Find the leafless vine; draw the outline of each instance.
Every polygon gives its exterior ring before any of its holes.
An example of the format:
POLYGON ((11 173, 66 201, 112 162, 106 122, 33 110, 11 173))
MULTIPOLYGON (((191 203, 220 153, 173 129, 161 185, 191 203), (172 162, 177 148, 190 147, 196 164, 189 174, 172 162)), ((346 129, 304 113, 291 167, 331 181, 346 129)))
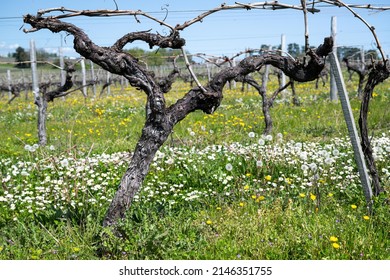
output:
MULTIPOLYGON (((315 1, 306 4, 303 0, 301 6, 284 4, 275 1, 245 4, 237 2, 233 5, 227 5, 223 4, 181 24, 173 26, 167 23, 165 19, 161 20, 141 11, 121 10, 94 10, 80 11, 68 9, 63 7, 43 10, 38 11, 37 15, 24 15, 24 22, 31 25, 31 29, 25 29, 25 32, 33 32, 42 29, 47 29, 53 32, 66 32, 74 36, 74 48, 81 55, 99 65, 105 70, 125 77, 132 86, 145 92, 147 97, 146 108, 147 115, 141 136, 136 146, 129 166, 122 178, 103 223, 104 226, 114 226, 126 213, 132 202, 134 195, 138 192, 147 173, 156 152, 161 147, 173 130, 174 126, 192 112, 200 110, 208 114, 213 113, 220 105, 223 98, 223 90, 226 83, 240 77, 247 77, 252 73, 259 71, 263 66, 271 65, 283 71, 293 81, 304 82, 316 80, 325 66, 325 57, 332 51, 333 43, 332 38, 325 38, 323 44, 316 49, 307 49, 305 63, 277 53, 264 53, 242 59, 237 65, 221 69, 204 87, 197 80, 197 87, 191 89, 181 98, 168 107, 164 96, 176 75, 173 70, 171 77, 164 82, 157 81, 154 74, 149 71, 135 58, 123 50, 124 46, 137 40, 148 43, 150 47, 156 46, 162 48, 181 49, 188 69, 191 74, 191 69, 184 49, 185 40, 179 36, 181 31, 217 12, 238 9, 244 10, 261 9, 275 10, 282 9, 291 9, 314 13, 319 12, 314 6, 315 1), (123 16, 146 17, 170 29, 170 34, 165 36, 149 31, 127 33, 119 39, 110 47, 102 47, 95 44, 82 29, 72 24, 62 21, 62 19, 80 16, 99 17, 123 16), (61 12, 61 15, 52 15, 53 12, 61 12)), ((338 6, 343 5, 340 1, 318 1, 338 6)), ((374 35, 374 29, 370 28, 374 35)))

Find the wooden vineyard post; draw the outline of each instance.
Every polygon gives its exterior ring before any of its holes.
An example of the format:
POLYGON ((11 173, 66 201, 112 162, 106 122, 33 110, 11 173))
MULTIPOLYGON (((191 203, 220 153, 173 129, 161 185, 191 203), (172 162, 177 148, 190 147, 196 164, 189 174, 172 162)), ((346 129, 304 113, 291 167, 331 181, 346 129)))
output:
POLYGON ((12 97, 12 83, 11 72, 8 68, 7 73, 8 88, 9 90, 9 99, 13 98, 12 97))
POLYGON ((86 71, 85 62, 83 58, 80 62, 82 70, 82 91, 84 98, 87 98, 86 80, 86 71))
MULTIPOLYGON (((281 37, 281 55, 284 56, 285 56, 287 52, 286 43, 286 38, 285 34, 282 34, 281 37)), ((286 82, 286 76, 282 70, 281 72, 281 84, 278 86, 281 88, 285 86, 286 82)), ((286 98, 285 93, 286 95, 286 91, 284 90, 283 89, 282 94, 284 100, 286 98)))
POLYGON ((90 61, 90 65, 91 77, 91 81, 93 84, 92 88, 93 92, 93 98, 96 98, 96 87, 95 78, 94 65, 92 61, 90 61))
POLYGON ((38 137, 40 146, 45 146, 47 142, 46 127, 46 113, 47 101, 41 96, 39 88, 37 68, 36 51, 35 44, 34 40, 30 40, 30 55, 32 75, 32 88, 34 96, 34 102, 38 108, 38 137))
POLYGON ((364 157, 354 119, 348 96, 342 75, 341 68, 338 60, 336 55, 332 51, 329 55, 331 70, 333 74, 341 103, 344 116, 347 126, 351 143, 353 148, 354 153, 355 161, 357 165, 361 182, 370 213, 372 213, 372 196, 373 196, 370 179, 368 173, 364 157))
POLYGON ((31 62, 32 78, 32 89, 35 99, 39 99, 39 88, 37 72, 37 66, 36 57, 35 44, 34 40, 31 40, 30 43, 30 58, 31 62))
POLYGON ((111 82, 111 74, 108 70, 107 72, 106 82, 107 84, 107 96, 110 96, 111 92, 110 84, 111 82))
MULTIPOLYGON (((65 79, 66 79, 65 75, 66 71, 64 70, 65 68, 64 56, 63 55, 62 47, 60 47, 59 50, 59 55, 60 69, 61 67, 60 74, 60 84, 62 87, 65 83, 65 79)), ((62 100, 65 100, 65 96, 64 97, 63 95, 62 100)), ((62 37, 61 39, 61 45, 62 43, 62 37)))
MULTIPOLYGON (((335 57, 337 57, 336 35, 337 29, 337 23, 336 18, 334 15, 331 19, 331 36, 333 40, 333 47, 332 52, 335 57)), ((333 71, 330 71, 330 100, 333 101, 337 101, 337 87, 333 71)))
POLYGON ((60 69, 61 67, 60 74, 61 84, 59 85, 63 86, 65 83, 65 73, 66 73, 64 69, 65 67, 64 59, 62 49, 62 47, 60 47, 59 50, 59 55, 60 69))

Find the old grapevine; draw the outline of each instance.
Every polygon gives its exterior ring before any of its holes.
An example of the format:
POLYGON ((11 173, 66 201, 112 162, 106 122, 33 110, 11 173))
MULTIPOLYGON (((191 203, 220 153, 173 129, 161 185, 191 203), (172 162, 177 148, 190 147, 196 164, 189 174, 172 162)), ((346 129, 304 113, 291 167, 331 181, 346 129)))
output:
POLYGON ((30 32, 47 29, 53 32, 66 32, 74 36, 74 49, 82 56, 92 61, 108 71, 126 78, 132 86, 141 90, 147 95, 146 108, 146 120, 131 160, 108 210, 103 225, 112 226, 125 216, 134 196, 139 190, 156 153, 172 132, 175 125, 192 112, 200 110, 208 114, 213 113, 219 106, 223 98, 223 89, 227 82, 234 80, 242 80, 250 74, 259 71, 264 65, 271 65, 283 71, 291 80, 301 82, 313 81, 318 78, 325 65, 325 57, 332 51, 333 43, 332 38, 325 38, 323 44, 316 49, 308 49, 305 61, 298 61, 289 56, 273 53, 266 53, 245 58, 237 65, 221 69, 205 86, 197 82, 197 86, 188 91, 182 98, 177 100, 173 105, 167 106, 164 95, 168 92, 177 75, 177 70, 174 66, 171 74, 166 79, 158 80, 154 74, 149 71, 134 57, 122 49, 128 44, 138 40, 147 43, 151 47, 178 49, 184 50, 186 40, 179 35, 181 31, 211 14, 228 9, 250 9, 258 7, 273 9, 280 8, 287 8, 303 10, 307 7, 286 5, 276 2, 269 2, 249 4, 222 5, 182 24, 178 24, 174 27, 141 11, 115 10, 76 11, 63 8, 59 8, 39 11, 37 15, 24 15, 24 22, 30 24, 32 29, 25 31, 30 32), (111 47, 101 47, 94 43, 82 29, 70 23, 63 21, 63 18, 79 16, 103 16, 130 15, 136 17, 143 16, 153 20, 170 29, 170 34, 164 36, 156 32, 147 31, 127 33, 116 41, 111 47), (56 11, 64 12, 58 16, 43 16, 56 11))

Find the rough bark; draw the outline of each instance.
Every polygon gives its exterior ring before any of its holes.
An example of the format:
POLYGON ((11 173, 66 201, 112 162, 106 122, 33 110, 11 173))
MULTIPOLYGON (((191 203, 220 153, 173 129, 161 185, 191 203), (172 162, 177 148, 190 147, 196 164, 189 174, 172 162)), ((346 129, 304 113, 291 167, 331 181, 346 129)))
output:
POLYGON ((141 137, 138 142, 128 168, 122 178, 117 191, 110 205, 103 223, 104 226, 110 226, 114 225, 125 216, 126 212, 130 206, 134 196, 139 190, 153 160, 154 156, 157 151, 166 140, 172 130, 172 127, 161 127, 149 120, 148 120, 143 128, 141 137))
POLYGON ((38 141, 40 146, 45 146, 47 143, 47 132, 46 128, 47 116, 47 112, 48 102, 52 102, 56 98, 65 96, 69 94, 68 90, 72 88, 73 84, 72 80, 73 74, 75 70, 72 65, 66 65, 66 80, 63 86, 59 85, 57 89, 51 91, 47 91, 51 84, 50 82, 43 85, 41 85, 40 95, 36 97, 34 102, 38 109, 38 119, 37 123, 38 133, 38 141))
POLYGON ((37 105, 38 109, 38 120, 37 124, 38 132, 38 144, 41 146, 45 146, 47 143, 47 132, 46 128, 47 114, 47 105, 48 107, 47 100, 44 98, 40 97, 40 98, 35 100, 35 104, 37 105))
POLYGON ((359 78, 358 84, 358 88, 357 92, 359 97, 362 97, 365 79, 369 72, 373 66, 373 64, 372 63, 368 64, 360 63, 355 63, 351 62, 348 58, 344 58, 343 60, 346 64, 348 72, 350 73, 349 80, 351 80, 352 73, 357 73, 359 78))
MULTIPOLYGON (((174 104, 169 107, 166 106, 164 95, 172 83, 172 79, 168 78, 165 82, 156 82, 155 75, 146 70, 137 60, 128 53, 121 51, 125 45, 136 40, 141 40, 152 46, 175 48, 182 48, 186 42, 174 32, 168 36, 162 36, 147 32, 136 32, 127 34, 120 39, 111 47, 102 47, 95 45, 81 29, 69 23, 62 22, 57 19, 48 17, 44 18, 28 15, 24 17, 24 21, 36 29, 48 29, 54 32, 66 31, 74 36, 74 48, 81 55, 99 65, 106 70, 125 77, 131 85, 144 91, 147 96, 147 112, 145 124, 128 168, 122 178, 121 182, 104 219, 103 226, 113 226, 124 217, 134 196, 139 190, 145 177, 149 170, 150 165, 156 152, 166 140, 176 124, 182 120, 193 111, 200 110, 209 114, 214 112, 219 106, 223 97, 223 89, 226 83, 240 76, 244 77, 253 72, 258 71, 265 65, 272 65, 283 71, 291 79, 302 82, 315 80, 324 67, 324 58, 332 49, 332 38, 325 38, 324 44, 315 50, 307 52, 310 58, 308 64, 302 64, 290 58, 274 54, 269 54, 247 57, 236 66, 229 67, 222 70, 202 89, 198 86, 192 89, 174 104)), ((177 74, 172 72, 173 77, 177 74)))
POLYGON ((328 79, 329 74, 329 70, 326 66, 321 72, 319 76, 316 80, 315 88, 318 89, 319 87, 319 81, 321 78, 322 84, 322 86, 325 86, 328 79))
POLYGON ((361 137, 361 142, 362 148, 371 177, 372 181, 373 189, 373 194, 376 196, 383 192, 384 190, 381 184, 380 180, 373 155, 373 152, 368 132, 367 118, 368 118, 369 105, 375 86, 382 82, 389 77, 390 73, 390 66, 388 60, 386 64, 380 63, 375 64, 369 74, 363 93, 359 119, 359 125, 361 137))
POLYGON ((300 106, 301 104, 299 98, 297 96, 295 88, 295 82, 292 80, 290 80, 291 84, 290 87, 291 85, 292 97, 292 101, 294 106, 300 106))

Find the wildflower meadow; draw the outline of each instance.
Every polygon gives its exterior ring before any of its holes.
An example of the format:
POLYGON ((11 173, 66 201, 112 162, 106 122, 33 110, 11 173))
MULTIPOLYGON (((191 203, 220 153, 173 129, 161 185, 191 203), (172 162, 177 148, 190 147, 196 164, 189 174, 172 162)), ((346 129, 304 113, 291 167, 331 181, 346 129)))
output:
MULTIPOLYGON (((20 98, 8 105, 5 99, 0 101, 0 181, 0 259, 314 259, 390 259, 389 193, 390 189, 390 87, 388 82, 378 86, 371 105, 369 121, 376 164, 386 193, 374 199, 373 214, 368 212, 341 109, 340 103, 328 101, 328 85, 315 90, 314 83, 298 84, 297 88, 300 106, 293 105, 288 91, 281 93, 271 110, 274 123, 273 134, 262 136, 264 118, 261 112, 261 99, 255 90, 227 89, 222 106, 213 114, 194 113, 177 126, 167 142, 157 153, 151 168, 125 219, 119 224, 120 238, 102 226, 102 221, 129 161, 136 142, 139 138, 145 114, 144 97, 134 89, 128 88, 124 92, 114 88, 109 96, 85 99, 78 93, 49 105, 47 126, 48 146, 37 146, 36 109, 32 99, 20 98)), ((167 98, 168 102, 184 94, 190 86, 182 82, 176 82, 167 98)), ((355 95, 356 81, 348 83, 352 107, 357 119, 360 101, 355 95)), ((271 81, 269 86, 276 85, 276 81, 271 81)))

